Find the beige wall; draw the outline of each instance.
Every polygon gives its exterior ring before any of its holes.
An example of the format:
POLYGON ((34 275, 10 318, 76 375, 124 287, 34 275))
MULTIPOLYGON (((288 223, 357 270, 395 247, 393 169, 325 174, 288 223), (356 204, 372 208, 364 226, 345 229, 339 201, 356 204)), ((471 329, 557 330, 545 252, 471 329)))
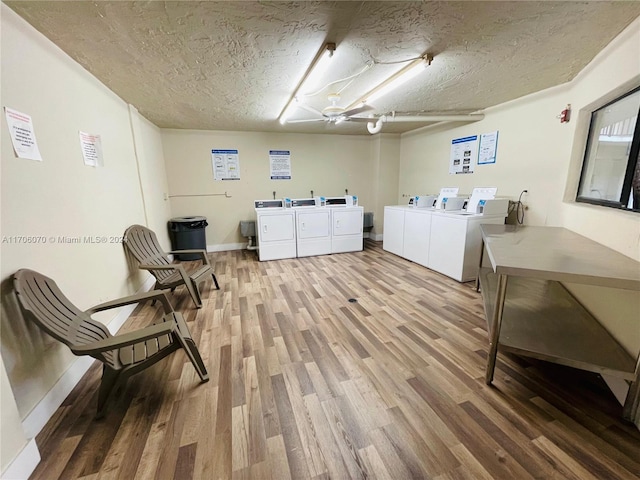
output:
MULTIPOLYGON (((238 221, 254 218, 252 201, 273 196, 305 197, 310 193, 341 196, 346 188, 358 196, 366 211, 374 211, 376 233, 381 233, 383 205, 404 202, 402 196, 435 192, 444 185, 459 185, 464 192, 478 185, 496 185, 500 194, 516 198, 522 189, 529 189, 526 224, 563 225, 606 244, 637 260, 640 255, 638 215, 572 203, 584 140, 584 112, 640 78, 638 21, 572 83, 491 109, 483 122, 444 131, 429 131, 402 135, 357 136, 159 130, 2 4, 2 104, 32 115, 44 163, 14 158, 4 119, 1 131, 2 236, 35 235, 57 239, 41 245, 2 243, 2 300, 0 382, 2 390, 1 469, 5 468, 27 441, 19 424, 70 366, 76 357, 28 324, 17 314, 8 277, 17 269, 30 266, 52 276, 80 308, 135 291, 144 277, 128 268, 120 244, 60 244, 58 236, 119 236, 130 223, 148 223, 168 249, 166 222, 171 216, 206 215, 211 226, 207 229, 208 245, 232 245, 245 242, 238 231, 238 221), (448 176, 448 163, 451 138, 499 129, 498 164, 478 167, 473 176, 448 176), (240 150, 241 180, 236 182, 213 182, 210 152, 212 148, 236 148, 240 150), (83 166, 78 141, 78 129, 102 135, 105 163, 104 169, 83 166), (292 181, 269 181, 268 149, 292 150, 292 181), (562 126, 555 117, 567 102, 574 105, 574 120, 562 126), (6 390, 9 381, 13 395, 6 390)), ((629 318, 637 319, 638 297, 616 292, 594 294, 576 289, 583 299, 630 351, 638 350, 640 330, 629 318)), ((100 317, 108 324, 111 312, 100 317)))
MULTIPOLYGON (((619 36, 572 82, 570 92, 575 121, 574 125, 575 133, 565 176, 564 200, 560 205, 563 226, 606 245, 640 262, 640 214, 573 202, 576 195, 589 125, 591 111, 602 106, 640 84, 640 19, 638 19, 619 36)), ((640 348, 640 296, 636 292, 609 290, 604 293, 595 287, 582 285, 567 285, 586 307, 599 318, 605 319, 605 325, 629 351, 635 354, 640 348)))
POLYGON ((373 204, 370 210, 374 212, 374 227, 371 232, 372 238, 378 240, 382 240, 383 226, 384 206, 388 205, 395 204, 398 196, 399 165, 401 141, 399 135, 391 134, 379 134, 372 137, 373 149, 374 171, 372 184, 373 192, 373 204))
POLYGON ((236 244, 246 243, 239 231, 239 220, 255 220, 253 201, 259 199, 271 199, 275 190, 277 198, 290 197, 308 197, 313 189, 314 195, 335 196, 344 195, 345 189, 359 197, 359 202, 366 211, 371 211, 373 204, 372 183, 374 166, 372 137, 368 136, 289 134, 250 132, 230 132, 163 130, 162 134, 171 202, 171 209, 173 217, 199 215, 207 217, 209 225, 206 231, 208 245, 217 248, 228 248, 236 244), (240 181, 213 181, 211 149, 239 149, 241 177, 240 181), (270 180, 268 150, 291 150, 292 180, 270 180), (179 195, 193 195, 202 194, 198 197, 175 197, 179 195))
MULTIPOLYGON (((487 110, 484 121, 437 131, 411 132, 402 136, 398 201, 404 202, 403 194, 437 193, 442 186, 459 186, 461 192, 469 193, 474 186, 497 186, 499 195, 517 199, 522 189, 530 192, 522 198, 528 207, 524 224, 535 225, 564 226, 618 251, 636 260, 640 260, 640 214, 574 203, 591 111, 640 83, 640 22, 636 21, 595 59, 573 82, 487 110), (477 166, 475 173, 468 175, 448 175, 450 140, 468 135, 485 133, 499 130, 497 164, 477 166), (568 102, 572 104, 573 116, 569 123, 562 125, 556 117, 568 102)), ((591 310, 630 353, 637 355, 640 345, 640 329, 637 322, 640 315, 640 298, 636 292, 606 290, 590 287, 569 285, 575 294, 591 310)))
POLYGON ((139 114, 133 106, 129 106, 131 114, 140 179, 140 183, 145 210, 146 225, 155 231, 161 244, 166 250, 170 250, 170 243, 167 228, 167 221, 172 217, 168 195, 168 185, 160 129, 139 114))
POLYGON ((15 454, 21 450, 25 445, 27 440, 23 432, 17 407, 1 357, 0 358, 0 424, 2 427, 0 430, 0 471, 4 471, 14 458, 15 454))
MULTIPOLYGON (((76 360, 67 348, 38 331, 21 317, 12 292, 10 276, 19 268, 32 268, 52 277, 78 307, 83 308, 136 291, 146 276, 130 271, 120 243, 86 243, 84 237, 119 237, 130 223, 146 223, 142 192, 144 188, 149 224, 158 226, 167 220, 169 209, 162 196, 166 183, 159 130, 140 117, 130 113, 128 105, 3 4, 1 16, 2 105, 31 115, 43 162, 15 158, 3 113, 1 129, 1 206, 2 262, 0 271, 2 286, 1 350, 3 363, 18 408, 12 408, 11 395, 2 393, 2 470, 15 457, 24 441, 24 433, 16 427, 45 396, 76 360), (83 165, 78 135, 79 130, 101 135, 105 167, 95 168, 83 165), (15 236, 36 236, 45 239, 46 243, 12 243, 7 240, 15 236), (63 243, 59 240, 63 237, 80 237, 80 244, 63 243), (141 150, 140 178, 136 158, 136 144, 141 150), (134 143, 133 131, 140 132, 134 143)), ((98 318, 108 324, 118 312, 105 312, 98 318)))
MULTIPOLYGON (((558 207, 563 190, 573 130, 566 124, 560 124, 555 117, 567 102, 564 91, 567 87, 560 87, 542 94, 535 94, 524 99, 497 107, 486 112, 485 120, 434 133, 428 130, 423 133, 409 133, 402 136, 399 195, 437 194, 441 187, 460 187, 460 194, 470 194, 474 187, 485 186, 498 186, 498 195, 516 199, 525 188, 530 193, 522 198, 529 208, 526 213, 526 223, 556 225, 559 221, 558 207), (489 132, 499 130, 497 162, 493 164, 476 166, 474 173, 465 175, 449 175, 449 162, 452 139, 489 132)), ((406 203, 402 196, 401 203, 406 203)))

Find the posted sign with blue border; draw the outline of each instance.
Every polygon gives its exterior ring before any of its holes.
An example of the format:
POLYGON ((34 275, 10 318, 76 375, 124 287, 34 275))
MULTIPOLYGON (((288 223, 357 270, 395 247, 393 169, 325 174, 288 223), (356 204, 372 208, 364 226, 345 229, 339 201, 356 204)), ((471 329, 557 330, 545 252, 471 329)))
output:
POLYGON ((270 176, 272 180, 291 179, 291 156, 290 151, 282 150, 269 150, 270 172, 270 176))
POLYGON ((212 157, 212 164, 214 176, 214 180, 240 180, 239 151, 237 150, 214 149, 211 151, 212 157))

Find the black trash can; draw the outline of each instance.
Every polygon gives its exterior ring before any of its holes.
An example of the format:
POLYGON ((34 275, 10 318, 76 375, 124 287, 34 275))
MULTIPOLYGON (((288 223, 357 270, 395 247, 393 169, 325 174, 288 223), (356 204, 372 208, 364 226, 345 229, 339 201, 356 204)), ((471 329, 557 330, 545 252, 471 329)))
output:
MULTIPOLYGON (((206 239, 205 228, 208 224, 205 217, 199 216, 194 216, 190 217, 180 217, 171 219, 168 223, 171 242, 173 250, 198 249, 202 249, 206 250, 206 239)), ((201 256, 197 254, 179 254, 175 256, 179 260, 200 260, 201 256)))

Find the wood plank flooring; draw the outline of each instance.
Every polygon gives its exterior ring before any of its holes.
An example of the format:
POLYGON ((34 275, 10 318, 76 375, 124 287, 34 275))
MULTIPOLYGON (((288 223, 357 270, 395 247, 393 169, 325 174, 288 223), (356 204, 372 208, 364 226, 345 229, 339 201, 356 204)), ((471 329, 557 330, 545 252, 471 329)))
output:
MULTIPOLYGON (((382 479, 631 479, 640 477, 640 431, 621 420, 621 407, 597 375, 499 353, 493 388, 483 382, 488 343, 482 301, 471 284, 461 284, 383 251, 380 243, 367 241, 364 252, 258 263, 255 252, 235 251, 210 254, 222 290, 216 291, 209 282, 203 287, 204 307, 196 311, 184 287, 171 296, 174 305, 183 312, 209 371, 210 381, 202 385, 182 350, 129 380, 103 420, 94 420, 100 371, 95 363, 36 439, 43 458, 32 479, 382 479)), ((159 315, 158 306, 139 306, 122 331, 143 327, 159 315)))

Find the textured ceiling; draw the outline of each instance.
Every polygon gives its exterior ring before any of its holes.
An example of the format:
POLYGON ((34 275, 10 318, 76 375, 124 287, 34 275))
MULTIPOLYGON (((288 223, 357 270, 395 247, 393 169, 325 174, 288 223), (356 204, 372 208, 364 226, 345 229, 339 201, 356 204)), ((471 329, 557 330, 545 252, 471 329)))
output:
MULTIPOLYGON (((429 53, 435 56, 431 65, 408 85, 374 102, 376 112, 463 113, 478 111, 570 80, 640 14, 640 2, 556 2, 546 1, 386 2, 352 1, 292 2, 244 1, 234 2, 88 1, 5 1, 6 4, 156 125, 168 128, 366 134, 366 124, 350 122, 335 125, 323 122, 279 125, 277 117, 325 41, 338 44, 331 68, 324 77, 324 84, 359 73, 368 62, 375 63, 348 86, 343 81, 304 101, 319 110, 329 104, 326 94, 342 88, 340 106, 347 106, 404 65, 399 62, 429 53)), ((405 132, 426 124, 405 123, 384 125, 383 132, 405 132)), ((312 113, 299 109, 295 118, 315 118, 312 113)))

